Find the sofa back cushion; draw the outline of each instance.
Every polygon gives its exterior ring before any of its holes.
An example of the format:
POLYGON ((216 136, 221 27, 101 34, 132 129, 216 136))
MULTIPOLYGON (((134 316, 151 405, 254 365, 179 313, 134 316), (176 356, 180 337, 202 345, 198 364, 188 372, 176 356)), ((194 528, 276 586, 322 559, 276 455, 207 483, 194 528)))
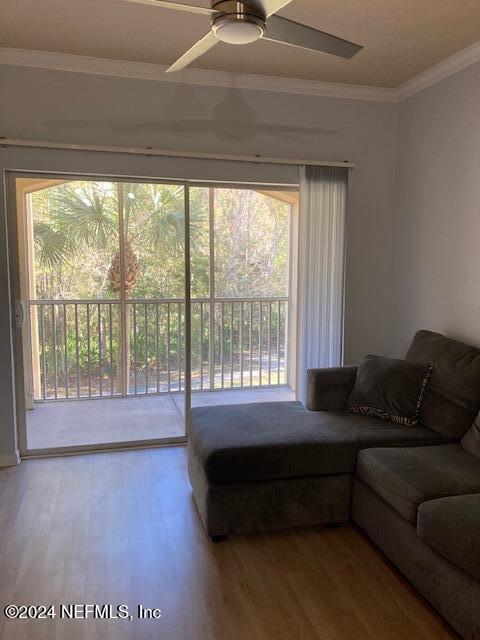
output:
POLYGON ((462 439, 461 444, 465 451, 474 456, 480 459, 480 412, 476 418, 474 422, 470 428, 466 433, 462 439))
POLYGON ((419 422, 428 428, 455 440, 460 440, 471 425, 480 409, 480 349, 454 340, 437 333, 423 330, 416 333, 405 359, 415 362, 431 363, 435 365, 420 409, 419 422))

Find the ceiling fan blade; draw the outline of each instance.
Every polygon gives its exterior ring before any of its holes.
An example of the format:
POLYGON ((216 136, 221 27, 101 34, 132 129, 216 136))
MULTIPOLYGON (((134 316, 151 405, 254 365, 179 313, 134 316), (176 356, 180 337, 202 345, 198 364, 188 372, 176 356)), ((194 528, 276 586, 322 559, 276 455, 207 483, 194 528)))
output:
POLYGON ((204 54, 219 42, 213 32, 210 32, 195 44, 173 64, 165 71, 168 73, 176 72, 180 71, 204 54))
POLYGON ((289 4, 293 0, 245 0, 247 5, 255 9, 260 10, 260 12, 265 14, 266 18, 270 16, 277 12, 284 7, 289 4))
POLYGON ((312 28, 275 15, 268 18, 266 29, 263 38, 267 40, 290 45, 310 50, 330 54, 349 59, 359 52, 363 47, 327 33, 312 28))
POLYGON ((132 3, 142 4, 164 8, 191 13, 194 13, 211 17, 219 12, 213 9, 209 8, 190 5, 173 2, 166 0, 125 0, 132 3))

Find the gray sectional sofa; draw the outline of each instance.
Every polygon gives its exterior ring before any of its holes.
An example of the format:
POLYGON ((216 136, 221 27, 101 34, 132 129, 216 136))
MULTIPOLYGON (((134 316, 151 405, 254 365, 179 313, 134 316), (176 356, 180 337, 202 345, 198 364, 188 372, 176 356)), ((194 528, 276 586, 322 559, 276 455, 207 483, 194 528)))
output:
POLYGON ((420 413, 420 424, 409 428, 373 417, 346 413, 344 408, 355 381, 356 366, 308 371, 307 409, 297 401, 191 409, 188 422, 188 465, 195 503, 208 534, 216 541, 230 533, 319 524, 335 525, 353 519, 458 632, 467 640, 480 639, 480 416, 480 350, 434 333, 420 330, 415 337, 405 359, 435 364, 420 413))

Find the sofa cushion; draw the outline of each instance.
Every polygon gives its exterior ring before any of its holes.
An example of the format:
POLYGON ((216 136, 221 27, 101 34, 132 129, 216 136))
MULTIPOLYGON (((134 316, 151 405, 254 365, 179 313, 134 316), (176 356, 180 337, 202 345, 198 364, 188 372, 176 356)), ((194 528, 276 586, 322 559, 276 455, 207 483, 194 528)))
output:
POLYGON ((374 416, 397 423, 411 426, 417 424, 421 404, 425 389, 428 384, 433 366, 404 360, 392 359, 380 356, 368 355, 359 366, 353 390, 348 399, 347 410, 352 413, 374 416))
POLYGON ((307 410, 298 402, 263 403, 193 408, 189 413, 188 422, 189 448, 211 484, 227 484, 260 480, 346 473, 353 473, 357 451, 364 446, 394 446, 438 443, 444 441, 441 436, 422 427, 408 428, 383 421, 377 418, 355 415, 344 412, 312 412, 307 410))
POLYGON ((421 540, 440 555, 476 579, 480 581, 480 493, 436 499, 425 502, 418 509, 417 533, 421 540))
POLYGON ((412 522, 416 523, 418 506, 422 503, 436 498, 480 492, 480 461, 466 453, 459 444, 448 444, 446 445, 391 449, 383 448, 364 450, 359 453, 356 469, 356 475, 380 496, 403 517, 412 522))
POLYGON ((459 441, 472 423, 480 408, 480 349, 462 343, 431 331, 419 331, 415 336, 405 359, 415 362, 431 363, 435 365, 420 409, 419 420, 424 426, 459 441))
POLYGON ((480 412, 476 418, 474 422, 470 428, 466 433, 462 439, 461 444, 464 449, 470 454, 480 459, 480 412))

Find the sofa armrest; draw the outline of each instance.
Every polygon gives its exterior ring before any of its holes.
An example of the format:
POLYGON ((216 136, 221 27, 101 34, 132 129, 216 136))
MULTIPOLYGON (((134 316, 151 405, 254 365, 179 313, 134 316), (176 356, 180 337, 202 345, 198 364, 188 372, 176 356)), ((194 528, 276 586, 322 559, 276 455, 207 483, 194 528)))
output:
POLYGON ((418 510, 417 527, 417 533, 420 539, 432 549, 474 578, 480 581, 480 493, 463 495, 434 499, 421 504, 418 510))
POLYGON ((353 388, 357 371, 357 366, 349 366, 347 367, 341 367, 317 369, 309 369, 307 372, 307 395, 306 408, 312 411, 339 411, 345 409, 348 398, 353 388))

